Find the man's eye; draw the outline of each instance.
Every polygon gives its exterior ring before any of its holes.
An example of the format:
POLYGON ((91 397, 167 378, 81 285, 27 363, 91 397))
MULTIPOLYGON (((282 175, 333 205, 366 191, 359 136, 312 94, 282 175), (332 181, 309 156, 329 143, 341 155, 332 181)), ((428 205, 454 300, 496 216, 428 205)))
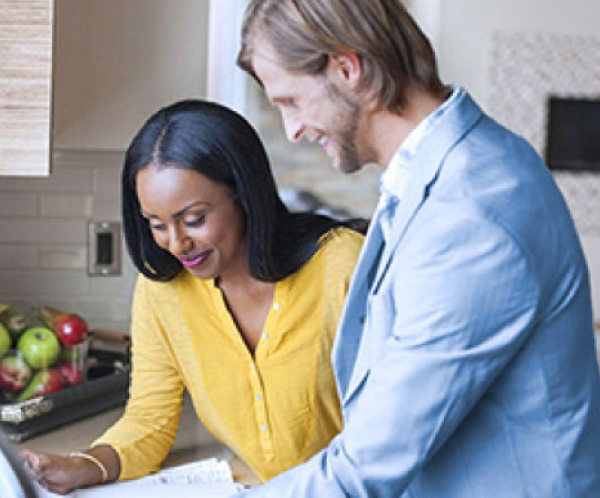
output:
POLYGON ((290 108, 295 106, 295 102, 293 98, 280 98, 282 99, 278 99, 275 103, 275 106, 279 108, 279 109, 290 108))

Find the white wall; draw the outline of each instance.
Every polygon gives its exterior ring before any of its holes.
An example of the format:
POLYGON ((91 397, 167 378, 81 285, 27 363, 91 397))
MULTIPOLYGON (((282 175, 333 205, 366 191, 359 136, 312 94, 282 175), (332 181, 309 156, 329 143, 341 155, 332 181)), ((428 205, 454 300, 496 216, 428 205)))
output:
MULTIPOLYGON (((500 30, 508 31, 545 32, 572 34, 590 34, 600 36, 600 2, 596 0, 507 0, 503 1, 491 0, 458 0, 446 1, 438 0, 439 4, 438 32, 435 37, 441 72, 445 81, 465 85, 478 101, 485 106, 487 95, 487 80, 489 72, 490 38, 493 33, 500 30)), ((416 3, 424 0, 415 0, 416 3)))
POLYGON ((183 98, 206 96, 206 80, 209 0, 56 0, 55 78, 53 107, 54 113, 54 149, 90 149, 123 150, 144 121, 158 108, 183 98))

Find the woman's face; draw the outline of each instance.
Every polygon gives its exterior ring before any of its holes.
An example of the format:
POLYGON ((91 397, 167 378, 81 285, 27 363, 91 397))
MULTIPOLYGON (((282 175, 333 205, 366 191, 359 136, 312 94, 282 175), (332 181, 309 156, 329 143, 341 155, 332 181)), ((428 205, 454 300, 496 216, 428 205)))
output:
POLYGON ((147 219, 150 229, 157 244, 180 260, 183 266, 194 275, 203 279, 211 279, 221 277, 231 272, 248 271, 243 217, 241 209, 234 200, 228 188, 212 181, 193 170, 174 167, 164 167, 158 168, 151 165, 141 170, 137 175, 136 188, 142 216, 147 219))

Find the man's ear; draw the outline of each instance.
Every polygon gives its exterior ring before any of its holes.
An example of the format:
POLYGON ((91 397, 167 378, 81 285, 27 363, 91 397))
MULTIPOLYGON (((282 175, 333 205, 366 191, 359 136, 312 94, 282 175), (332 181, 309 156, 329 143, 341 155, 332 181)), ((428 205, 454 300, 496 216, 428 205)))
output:
POLYGON ((358 86, 362 78, 362 67, 361 60, 358 54, 354 52, 350 52, 342 54, 330 54, 329 57, 328 71, 330 79, 334 80, 350 89, 356 89, 358 86))

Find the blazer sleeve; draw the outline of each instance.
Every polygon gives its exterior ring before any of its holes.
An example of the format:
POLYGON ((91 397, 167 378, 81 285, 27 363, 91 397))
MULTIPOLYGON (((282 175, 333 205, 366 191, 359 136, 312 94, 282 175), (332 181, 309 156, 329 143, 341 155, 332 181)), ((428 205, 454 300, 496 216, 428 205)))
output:
POLYGON ((427 219, 417 232, 407 233, 405 242, 392 260, 376 295, 370 295, 365 326, 383 337, 382 346, 360 384, 345 402, 352 405, 343 430, 328 447, 304 464, 285 473, 242 496, 323 498, 400 496, 420 469, 448 439, 498 375, 514 357, 530 332, 539 296, 539 279, 522 242, 505 227, 476 213, 453 212, 447 209, 427 219))

